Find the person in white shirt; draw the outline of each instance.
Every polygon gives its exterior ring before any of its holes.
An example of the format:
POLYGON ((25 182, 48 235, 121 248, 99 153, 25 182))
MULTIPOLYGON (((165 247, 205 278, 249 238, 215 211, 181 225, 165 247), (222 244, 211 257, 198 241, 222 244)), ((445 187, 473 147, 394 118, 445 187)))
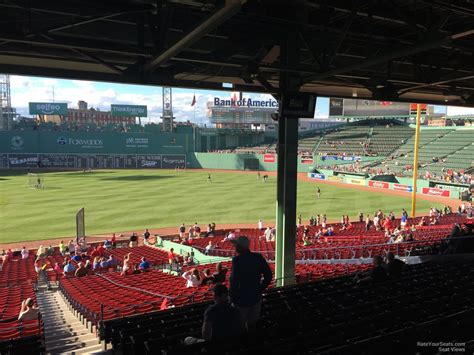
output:
POLYGON ((186 287, 188 288, 195 287, 199 287, 201 284, 202 278, 198 269, 194 267, 194 269, 187 271, 183 273, 182 277, 187 280, 186 287))
POLYGON ((267 227, 264 233, 265 239, 268 243, 269 242, 272 240, 272 231, 270 227, 267 227))
POLYGON ((33 320, 38 319, 39 310, 34 305, 34 301, 30 298, 25 299, 27 300, 22 301, 21 308, 19 314, 18 320, 25 321, 33 320))
POLYGON ((212 241, 209 241, 208 245, 205 248, 205 254, 208 255, 209 255, 209 252, 214 248, 214 244, 213 246, 212 241))
POLYGON ((378 215, 375 215, 373 219, 373 222, 375 227, 377 231, 380 230, 379 219, 378 215))
POLYGON ((27 259, 29 256, 29 251, 25 248, 27 247, 23 247, 21 251, 22 260, 23 259, 27 259))
POLYGON ((235 234, 232 230, 231 233, 230 231, 224 239, 223 242, 228 241, 230 241, 236 238, 235 234))
POLYGON ((263 230, 264 228, 264 224, 262 219, 260 219, 258 223, 258 228, 259 230, 263 230))

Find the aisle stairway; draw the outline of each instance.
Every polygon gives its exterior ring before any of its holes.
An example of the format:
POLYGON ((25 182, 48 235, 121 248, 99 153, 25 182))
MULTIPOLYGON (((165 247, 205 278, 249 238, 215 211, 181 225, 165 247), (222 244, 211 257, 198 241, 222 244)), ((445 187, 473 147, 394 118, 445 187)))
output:
POLYGON ((80 354, 101 353, 102 346, 98 342, 97 338, 70 310, 58 290, 54 289, 51 291, 37 292, 37 302, 43 316, 45 331, 46 354, 80 354))

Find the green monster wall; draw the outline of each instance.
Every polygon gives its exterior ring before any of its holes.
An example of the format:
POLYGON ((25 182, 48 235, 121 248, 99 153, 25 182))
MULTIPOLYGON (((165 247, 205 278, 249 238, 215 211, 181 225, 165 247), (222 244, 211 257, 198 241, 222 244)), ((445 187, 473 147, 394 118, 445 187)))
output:
POLYGON ((99 154, 183 154, 194 150, 192 131, 189 135, 185 133, 162 133, 158 134, 138 133, 89 132, 19 131, 8 131, 4 132, 0 132, 0 153, 50 153, 99 154))

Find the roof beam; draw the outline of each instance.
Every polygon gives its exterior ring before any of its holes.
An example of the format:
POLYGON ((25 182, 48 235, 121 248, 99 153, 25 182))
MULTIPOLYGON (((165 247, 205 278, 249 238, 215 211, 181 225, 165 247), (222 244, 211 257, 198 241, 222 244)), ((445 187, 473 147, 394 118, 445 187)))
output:
POLYGON ((386 54, 369 59, 364 60, 339 68, 304 78, 304 82, 308 82, 316 80, 320 80, 335 76, 336 75, 343 74, 351 71, 365 68, 377 65, 382 63, 418 53, 427 51, 445 45, 452 43, 454 40, 474 34, 474 29, 469 30, 442 38, 420 43, 401 49, 396 50, 386 54))
POLYGON ((224 22, 235 14, 240 11, 241 7, 247 0, 227 0, 224 6, 195 28, 188 33, 180 40, 171 46, 149 62, 143 66, 144 71, 148 72, 152 72, 161 65, 166 62, 174 56, 190 46, 201 38, 224 22))

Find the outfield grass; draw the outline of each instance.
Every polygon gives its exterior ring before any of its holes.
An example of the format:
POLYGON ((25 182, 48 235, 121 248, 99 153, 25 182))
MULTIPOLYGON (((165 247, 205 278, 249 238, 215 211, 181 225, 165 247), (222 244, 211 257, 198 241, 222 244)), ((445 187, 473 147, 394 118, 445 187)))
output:
MULTIPOLYGON (((256 223, 261 218, 265 221, 275 220, 276 179, 272 176, 267 183, 257 181, 256 174, 246 174, 223 172, 212 172, 212 183, 207 182, 207 171, 189 171, 183 172, 148 170, 115 170, 111 171, 44 173, 45 190, 28 189, 26 174, 0 172, 0 242, 47 239, 52 237, 71 236, 75 234, 75 213, 83 206, 86 212, 86 231, 88 235, 113 231, 140 230, 146 227, 151 228, 177 226, 183 222, 188 224, 198 222, 203 226, 208 223, 256 223)), ((330 220, 340 220, 341 214, 349 214, 353 220, 359 212, 372 213, 380 208, 385 211, 393 210, 398 216, 402 208, 410 209, 410 199, 376 192, 369 192, 342 186, 321 185, 322 199, 315 200, 315 182, 298 181, 298 211, 306 222, 311 214, 326 213, 330 220)), ((418 204, 418 211, 427 211, 432 203, 420 200, 418 204)))

